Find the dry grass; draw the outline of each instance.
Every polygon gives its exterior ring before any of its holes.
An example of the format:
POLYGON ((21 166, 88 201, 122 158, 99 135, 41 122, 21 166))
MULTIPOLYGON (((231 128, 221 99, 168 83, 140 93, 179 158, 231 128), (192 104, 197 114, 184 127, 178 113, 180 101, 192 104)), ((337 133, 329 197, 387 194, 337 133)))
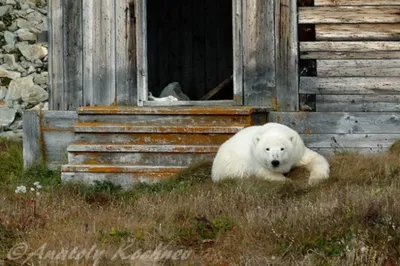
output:
MULTIPOLYGON (((301 169, 289 173, 293 183, 282 184, 253 180, 237 182, 229 181, 218 184, 210 182, 210 163, 188 169, 174 180, 153 185, 140 185, 130 191, 123 191, 109 183, 100 183, 92 187, 80 185, 59 185, 59 174, 40 167, 24 172, 20 169, 7 168, 6 154, 0 155, 0 165, 9 171, 0 179, 0 263, 15 243, 27 242, 29 246, 29 252, 37 251, 30 261, 42 265, 93 265, 93 260, 37 260, 51 250, 58 252, 64 248, 71 250, 75 247, 89 249, 95 245, 97 250, 103 250, 107 253, 97 261, 99 265, 327 265, 397 265, 400 255, 400 149, 394 147, 389 153, 370 156, 362 156, 354 154, 336 155, 330 158, 332 172, 330 181, 314 187, 308 187, 306 183, 308 173, 301 169), (187 260, 166 260, 151 264, 141 260, 111 260, 116 250, 128 244, 132 245, 123 253, 131 255, 140 250, 144 251, 153 250, 161 244, 169 250, 184 250, 192 252, 187 260), (43 183, 44 189, 38 200, 37 216, 33 218, 31 202, 27 202, 24 195, 14 194, 15 185, 31 183, 37 179, 43 183)), ((7 145, 6 150, 19 148, 7 145)))

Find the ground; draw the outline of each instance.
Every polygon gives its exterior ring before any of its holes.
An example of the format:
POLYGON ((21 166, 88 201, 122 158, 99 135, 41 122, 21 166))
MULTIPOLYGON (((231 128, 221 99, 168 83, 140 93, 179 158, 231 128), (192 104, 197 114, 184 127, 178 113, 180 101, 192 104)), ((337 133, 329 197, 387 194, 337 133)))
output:
POLYGON ((212 183, 210 179, 210 162, 191 168, 173 180, 155 185, 141 185, 129 191, 123 191, 109 183, 100 183, 92 187, 81 185, 63 185, 59 183, 60 174, 40 166, 23 171, 21 145, 3 142, 0 147, 0 265, 19 265, 26 259, 29 265, 93 265, 94 251, 105 252, 97 261, 98 265, 356 265, 397 265, 400 255, 400 160, 399 143, 387 153, 369 157, 352 154, 339 154, 329 158, 331 165, 331 180, 314 187, 307 186, 307 172, 301 168, 289 174, 294 183, 284 184, 258 180, 227 181, 219 184, 212 183), (131 259, 144 259, 160 244, 169 260, 155 264, 131 259), (29 189, 35 181, 39 181, 42 187, 38 196, 29 189), (15 188, 21 185, 27 186, 27 193, 16 193, 15 188), (77 257, 79 252, 89 251, 93 246, 93 251, 82 258, 77 257), (18 256, 26 248, 25 255, 14 261, 10 256, 18 256), (42 257, 42 264, 36 262, 42 257))

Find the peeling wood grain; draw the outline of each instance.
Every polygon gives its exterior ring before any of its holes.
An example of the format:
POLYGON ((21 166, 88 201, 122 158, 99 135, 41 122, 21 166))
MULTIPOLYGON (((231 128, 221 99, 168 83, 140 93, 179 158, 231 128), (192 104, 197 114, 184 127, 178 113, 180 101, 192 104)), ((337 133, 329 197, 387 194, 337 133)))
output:
POLYGON ((364 52, 377 52, 400 51, 400 42, 396 41, 347 41, 343 42, 339 41, 321 41, 317 42, 300 42, 300 51, 303 52, 364 52))
POLYGON ((400 94, 400 77, 330 77, 300 77, 300 94, 319 94, 323 95, 328 94, 338 95, 349 94, 400 94))
POLYGON ((321 112, 333 112, 337 111, 348 112, 385 112, 400 111, 400 95, 316 95, 316 111, 321 112))
POLYGON ((307 24, 350 23, 400 23, 400 6, 315 6, 313 7, 299 7, 299 24, 307 24))
POLYGON ((323 59, 327 60, 327 59, 331 60, 344 59, 400 59, 400 51, 392 52, 381 52, 377 51, 379 52, 362 52, 364 53, 356 52, 301 52, 300 54, 300 58, 303 59, 315 59, 319 60, 323 59))
POLYGON ((63 51, 64 47, 63 32, 63 0, 53 0, 49 2, 49 11, 48 15, 49 19, 49 31, 51 34, 51 38, 49 38, 49 54, 53 56, 49 56, 49 89, 52 93, 50 94, 49 101, 49 108, 52 110, 64 110, 64 82, 63 78, 64 68, 64 62, 63 51))
POLYGON ((352 134, 396 134, 400 133, 400 112, 300 112, 296 113, 284 112, 271 112, 269 115, 269 121, 273 122, 273 121, 282 123, 291 127, 295 130, 302 134, 306 134, 306 132, 314 134, 339 134, 343 133, 352 134))
POLYGON ((23 149, 24 167, 30 167, 36 164, 41 163, 43 159, 42 156, 42 148, 40 142, 40 126, 39 111, 25 111, 23 115, 23 125, 24 123, 23 132, 23 149))
POLYGON ((361 76, 379 76, 398 77, 400 72, 400 60, 391 60, 317 60, 317 70, 318 76, 325 77, 330 77, 339 76, 343 77, 354 76, 354 77, 361 76))
POLYGON ((376 148, 387 148, 391 146, 394 142, 400 139, 400 133, 395 134, 307 134, 301 135, 307 147, 312 148, 376 148))
POLYGON ((150 166, 187 166, 191 164, 198 163, 208 160, 212 160, 215 155, 215 152, 209 153, 181 153, 173 152, 175 153, 163 152, 93 152, 68 152, 68 163, 78 165, 83 164, 87 164, 99 166, 106 164, 107 165, 132 165, 145 167, 150 166))
POLYGON ((316 36, 316 41, 326 41, 333 40, 342 41, 346 40, 351 41, 362 41, 360 40, 369 41, 386 41, 397 41, 400 37, 400 24, 375 24, 372 26, 368 24, 319 24, 315 26, 316 36))
POLYGON ((285 111, 295 111, 299 110, 298 81, 299 77, 298 72, 298 42, 297 25, 298 27, 297 18, 297 6, 296 1, 286 0, 276 0, 276 11, 275 16, 277 20, 275 27, 276 27, 276 47, 277 51, 276 62, 277 66, 276 85, 276 101, 275 106, 276 110, 285 111))
POLYGON ((243 90, 244 86, 243 81, 243 59, 244 61, 243 52, 244 54, 243 47, 243 39, 244 35, 243 22, 243 0, 233 0, 232 14, 233 22, 233 73, 234 95, 234 101, 238 104, 243 104, 244 99, 243 98, 243 90))
POLYGON ((213 145, 207 145, 203 146, 199 145, 161 145, 163 146, 155 145, 138 145, 116 144, 73 144, 68 147, 67 151, 70 152, 121 152, 121 153, 125 152, 129 153, 133 152, 142 153, 152 153, 157 152, 164 153, 211 153, 216 152, 219 146, 213 145))
POLYGON ((254 105, 271 106, 271 98, 274 94, 276 68, 275 67, 275 40, 274 1, 270 0, 243 1, 243 19, 244 23, 243 34, 243 63, 244 97, 245 105, 254 105))

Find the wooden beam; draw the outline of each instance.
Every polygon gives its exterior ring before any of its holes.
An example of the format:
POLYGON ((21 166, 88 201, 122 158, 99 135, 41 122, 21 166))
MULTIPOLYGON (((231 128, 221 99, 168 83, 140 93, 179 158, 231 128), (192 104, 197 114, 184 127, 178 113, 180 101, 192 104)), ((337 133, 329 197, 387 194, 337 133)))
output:
POLYGON ((274 0, 255 0, 251 1, 244 1, 243 10, 243 15, 244 27, 243 31, 244 63, 243 77, 244 81, 244 105, 255 105, 272 106, 272 98, 274 94, 276 66, 275 65, 275 31, 274 4, 274 0))
POLYGON ((316 111, 321 112, 334 112, 338 111, 347 112, 395 112, 400 111, 400 95, 316 95, 316 111))
POLYGON ((41 139, 39 111, 37 110, 26 110, 23 115, 23 151, 24 167, 28 168, 36 164, 40 164, 44 159, 41 152, 42 148, 42 144, 41 139))
POLYGON ((142 106, 145 101, 147 101, 148 87, 148 69, 147 46, 147 15, 146 0, 135 0, 135 15, 137 40, 136 44, 137 50, 136 49, 137 71, 137 79, 138 105, 142 106))
POLYGON ((135 0, 128 0, 126 1, 116 1, 116 57, 116 104, 121 105, 130 105, 132 106, 137 105, 137 91, 138 89, 137 84, 136 51, 136 31, 135 8, 135 0))
POLYGON ((315 7, 299 7, 299 24, 312 24, 345 23, 400 23, 400 6, 323 6, 319 7, 313 6, 315 7))
POLYGON ((244 102, 243 91, 244 93, 243 68, 244 60, 243 55, 244 51, 243 42, 243 0, 233 0, 232 14, 233 26, 233 79, 234 87, 233 85, 234 94, 234 101, 238 104, 243 104, 244 102))
POLYGON ((325 77, 330 77, 339 76, 343 77, 354 76, 354 77, 361 76, 377 76, 398 77, 400 72, 400 60, 394 60, 317 60, 317 70, 318 76, 325 77))
POLYGON ((276 62, 277 66, 276 85, 276 97, 274 103, 274 109, 284 111, 297 111, 299 107, 298 82, 299 78, 298 73, 298 47, 297 24, 298 26, 297 17, 297 6, 296 1, 286 0, 278 0, 276 3, 276 12, 275 17, 278 18, 276 26, 277 38, 276 42, 277 52, 276 62))
POLYGON ((352 41, 361 40, 371 41, 375 40, 379 41, 388 40, 398 40, 400 37, 400 24, 374 24, 373 26, 366 24, 319 24, 315 26, 316 34, 316 40, 320 41, 327 40, 348 40, 352 41))
POLYGON ((289 126, 301 134, 383 134, 390 134, 399 132, 400 124, 400 112, 270 112, 267 120, 271 122, 275 121, 289 126))
POLYGON ((340 148, 338 147, 347 148, 370 148, 385 147, 389 147, 396 141, 400 138, 400 133, 396 133, 392 134, 303 134, 302 137, 306 145, 311 148, 340 148))
POLYGON ((335 95, 352 94, 400 94, 400 77, 300 77, 300 94, 318 94, 322 95, 329 94, 335 95))
POLYGON ((303 59, 315 59, 319 60, 336 59, 400 59, 400 51, 396 52, 365 52, 361 53, 355 52, 300 52, 300 58, 303 59))
POLYGON ((369 5, 374 5, 378 6, 385 5, 400 5, 400 0, 367 0, 369 1, 361 0, 314 0, 314 5, 317 6, 362 6, 366 5, 366 3, 369 5))
POLYGON ((94 54, 96 47, 95 38, 94 40, 95 32, 95 7, 98 3, 94 1, 90 0, 83 0, 83 36, 85 36, 83 39, 83 86, 84 90, 83 99, 83 106, 90 106, 94 105, 94 90, 95 92, 94 83, 94 79, 95 75, 93 62, 95 61, 94 54))
POLYGON ((303 52, 363 52, 396 51, 400 51, 400 42, 396 41, 347 41, 343 42, 337 41, 321 41, 317 42, 300 42, 300 51, 303 52))
POLYGON ((64 94, 64 83, 63 75, 64 71, 63 52, 64 47, 63 32, 63 0, 53 0, 49 2, 48 10, 49 24, 49 31, 51 35, 49 39, 49 91, 51 92, 49 100, 49 109, 54 110, 63 110, 64 108, 63 100, 64 100, 63 94, 64 94))

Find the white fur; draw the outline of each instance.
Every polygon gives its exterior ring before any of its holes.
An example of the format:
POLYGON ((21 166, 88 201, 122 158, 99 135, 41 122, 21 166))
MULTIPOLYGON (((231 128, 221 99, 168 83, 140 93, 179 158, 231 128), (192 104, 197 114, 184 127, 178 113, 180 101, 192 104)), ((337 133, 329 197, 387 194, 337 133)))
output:
POLYGON ((276 123, 268 123, 262 126, 254 126, 248 127, 240 131, 220 146, 212 166, 212 179, 214 182, 229 178, 243 178, 254 177, 268 180, 283 181, 289 180, 283 174, 288 172, 295 167, 305 166, 310 172, 309 184, 314 184, 324 179, 329 178, 329 164, 325 158, 319 154, 307 148, 298 133, 290 128, 284 125, 276 123), (279 161, 279 167, 274 167, 271 161, 279 161))

